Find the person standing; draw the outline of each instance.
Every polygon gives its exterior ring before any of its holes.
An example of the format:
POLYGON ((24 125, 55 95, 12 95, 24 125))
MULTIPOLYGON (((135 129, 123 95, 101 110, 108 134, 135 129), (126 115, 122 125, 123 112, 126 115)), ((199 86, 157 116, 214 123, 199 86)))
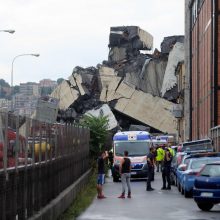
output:
POLYGON ((117 198, 121 198, 123 199, 125 198, 126 186, 127 184, 128 192, 127 198, 131 198, 131 189, 130 184, 131 168, 131 162, 129 158, 128 157, 128 151, 124 151, 124 158, 121 160, 119 168, 119 171, 121 175, 122 189, 122 194, 117 198))
POLYGON ((151 187, 151 182, 153 177, 154 169, 154 148, 152 147, 150 147, 150 151, 148 155, 147 156, 148 173, 147 184, 146 191, 151 191, 155 190, 151 187))
POLYGON ((161 189, 164 190, 171 190, 170 172, 171 168, 172 156, 168 148, 165 148, 165 154, 163 164, 162 172, 163 186, 161 189), (166 185, 167 182, 167 187, 166 185))
POLYGON ((100 156, 97 161, 98 167, 97 185, 97 197, 98 199, 102 199, 106 198, 103 193, 103 187, 102 187, 104 183, 105 173, 105 160, 108 156, 107 152, 102 152, 100 156))

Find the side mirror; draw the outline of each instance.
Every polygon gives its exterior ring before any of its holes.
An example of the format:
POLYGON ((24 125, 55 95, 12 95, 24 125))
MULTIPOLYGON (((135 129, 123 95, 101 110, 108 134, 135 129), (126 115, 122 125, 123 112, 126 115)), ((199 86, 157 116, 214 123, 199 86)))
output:
POLYGON ((178 170, 181 171, 185 171, 187 166, 186 164, 182 164, 178 166, 178 170))

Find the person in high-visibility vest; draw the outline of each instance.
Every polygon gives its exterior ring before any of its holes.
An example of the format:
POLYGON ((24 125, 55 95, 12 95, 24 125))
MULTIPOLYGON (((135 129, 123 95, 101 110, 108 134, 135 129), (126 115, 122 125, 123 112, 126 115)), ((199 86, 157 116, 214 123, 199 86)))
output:
POLYGON ((161 145, 157 147, 157 151, 156 162, 157 171, 158 173, 160 169, 162 172, 162 162, 164 158, 165 153, 164 150, 161 145))
POLYGON ((175 155, 175 151, 169 146, 168 145, 168 149, 172 157, 176 156, 175 155))

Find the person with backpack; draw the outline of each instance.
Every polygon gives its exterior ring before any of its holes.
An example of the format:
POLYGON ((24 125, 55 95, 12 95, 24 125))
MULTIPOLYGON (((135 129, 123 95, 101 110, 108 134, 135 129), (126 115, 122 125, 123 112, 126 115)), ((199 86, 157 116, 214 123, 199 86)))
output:
POLYGON ((171 190, 170 172, 171 169, 172 155, 167 147, 166 149, 165 147, 165 155, 163 161, 162 173, 163 187, 162 186, 161 190, 171 190))

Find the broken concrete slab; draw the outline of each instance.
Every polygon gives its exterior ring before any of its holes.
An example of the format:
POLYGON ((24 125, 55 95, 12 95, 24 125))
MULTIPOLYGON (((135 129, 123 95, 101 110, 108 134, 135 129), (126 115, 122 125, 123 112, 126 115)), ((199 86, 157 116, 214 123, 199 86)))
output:
POLYGON ((84 96, 90 96, 95 93, 98 88, 98 80, 97 75, 98 71, 97 69, 93 67, 84 68, 78 67, 74 67, 72 75, 67 79, 69 80, 65 80, 52 92, 51 96, 60 100, 59 105, 59 109, 64 110, 70 107, 79 97, 84 96))
POLYGON ((66 109, 76 100, 77 100, 80 95, 78 91, 76 89, 72 88, 70 82, 66 80, 63 80, 61 84, 57 87, 56 87, 54 91, 52 92, 51 97, 55 98, 59 100, 59 109, 66 109))
POLYGON ((110 32, 109 43, 109 47, 127 47, 128 44, 130 44, 132 48, 134 48, 140 50, 151 50, 153 47, 153 36, 149 33, 148 32, 143 30, 137 26, 120 26, 116 27, 111 27, 110 32))
POLYGON ((117 71, 114 69, 109 67, 101 66, 100 65, 99 72, 99 77, 98 75, 99 81, 98 79, 99 85, 99 90, 102 91, 102 89, 107 88, 110 83, 112 79, 112 78, 117 76, 117 71))
POLYGON ((139 55, 140 54, 140 50, 151 50, 153 46, 153 39, 152 35, 136 26, 121 26, 117 27, 111 27, 109 41, 109 46, 110 48, 108 60, 110 62, 115 62, 117 63, 122 61, 123 60, 128 60, 139 55))
POLYGON ((48 123, 55 123, 57 118, 58 111, 58 107, 59 103, 58 99, 49 97, 50 96, 41 96, 43 97, 39 98, 37 103, 35 117, 36 120, 48 123))
POLYGON ((103 116, 107 116, 108 120, 109 120, 108 123, 108 130, 111 130, 117 127, 118 125, 118 123, 115 117, 110 108, 107 104, 102 105, 101 107, 94 109, 91 110, 86 112, 85 114, 87 115, 91 115, 97 117, 103 116))
POLYGON ((127 53, 127 52, 126 48, 114 47, 112 47, 109 52, 108 60, 111 62, 117 62, 128 58, 127 53))
MULTIPOLYGON (((121 77, 112 77, 111 82, 109 84, 102 88, 102 89, 99 100, 103 102, 108 102, 116 98, 115 92, 122 79, 121 77)), ((119 98, 121 97, 116 97, 119 98)))
POLYGON ((167 54, 169 54, 173 47, 177 42, 182 43, 184 43, 184 36, 182 35, 179 35, 175 36, 169 36, 164 38, 162 43, 161 44, 161 52, 167 54))
POLYGON ((112 107, 116 110, 145 124, 150 126, 163 132, 173 133, 177 133, 176 126, 176 120, 172 114, 173 103, 159 97, 155 97, 148 93, 145 93, 141 91, 138 91, 132 88, 122 81, 115 92, 115 96, 111 96, 111 100, 117 100, 112 107))
POLYGON ((184 61, 184 44, 182 43, 177 42, 174 46, 169 55, 168 60, 168 61, 165 73, 162 87, 161 91, 162 97, 164 96, 166 92, 170 90, 176 85, 177 85, 177 78, 175 72, 177 67, 179 63, 184 61))
POLYGON ((161 90, 165 72, 167 61, 166 59, 152 59, 147 58, 145 62, 142 67, 143 68, 139 68, 139 72, 135 71, 132 71, 132 68, 130 68, 130 71, 126 73, 124 80, 127 84, 132 85, 136 87, 136 89, 141 90, 144 92, 149 93, 155 96, 160 96, 160 92, 161 90))

